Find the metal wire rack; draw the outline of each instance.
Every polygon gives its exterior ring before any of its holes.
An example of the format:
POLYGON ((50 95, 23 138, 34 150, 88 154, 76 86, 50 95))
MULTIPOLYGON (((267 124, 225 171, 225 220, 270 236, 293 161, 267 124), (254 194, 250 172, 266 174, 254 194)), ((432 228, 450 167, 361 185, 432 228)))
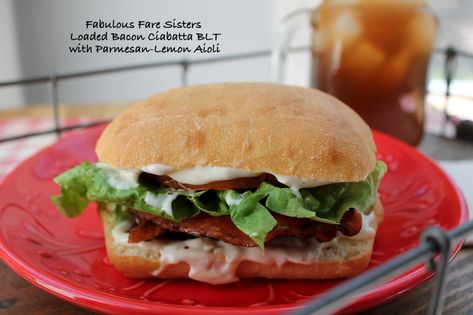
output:
MULTIPOLYGON (((405 271, 419 263, 424 262, 427 268, 436 274, 428 314, 441 314, 449 261, 452 247, 473 231, 473 220, 450 231, 445 231, 437 227, 430 227, 424 230, 421 236, 420 245, 408 251, 394 259, 345 282, 307 304, 299 310, 293 313, 298 315, 307 314, 328 314, 339 310, 359 294, 405 271)), ((50 83, 50 97, 54 127, 49 129, 7 137, 0 139, 0 143, 12 141, 42 135, 55 133, 59 136, 62 132, 77 129, 90 127, 107 122, 109 120, 99 120, 87 123, 81 123, 68 126, 61 126, 59 114, 58 82, 62 81, 98 75, 136 70, 174 66, 179 66, 181 71, 181 82, 183 86, 187 85, 189 68, 195 65, 207 64, 254 58, 267 58, 271 56, 271 50, 261 50, 250 52, 196 60, 186 59, 149 63, 71 73, 57 74, 10 81, 0 82, 0 88, 38 83, 50 83)), ((445 96, 447 100, 451 95, 451 84, 455 79, 457 62, 459 58, 473 59, 473 54, 450 47, 443 49, 439 49, 435 52, 444 56, 444 77, 446 84, 445 96)), ((292 52, 307 51, 310 47, 299 47, 288 50, 292 52)), ((447 110, 444 110, 446 122, 450 119, 447 110)))

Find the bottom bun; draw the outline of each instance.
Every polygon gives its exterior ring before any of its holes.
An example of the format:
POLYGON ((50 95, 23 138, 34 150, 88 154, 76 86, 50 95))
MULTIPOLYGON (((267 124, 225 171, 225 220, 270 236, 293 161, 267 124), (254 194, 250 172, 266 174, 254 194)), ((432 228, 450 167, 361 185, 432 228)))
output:
POLYGON ((365 269, 370 259, 377 227, 383 216, 383 209, 381 204, 378 200, 369 219, 364 215, 363 229, 359 234, 353 237, 345 237, 339 233, 333 241, 320 243, 312 239, 308 240, 300 240, 288 238, 282 242, 274 242, 266 245, 264 254, 257 248, 244 248, 205 238, 184 241, 180 240, 159 240, 145 241, 131 244, 127 242, 127 231, 132 224, 126 221, 116 225, 113 212, 106 210, 100 211, 104 228, 107 252, 110 260, 115 267, 126 276, 133 278, 189 278, 214 284, 220 284, 236 281, 240 278, 254 278, 258 277, 269 278, 298 279, 328 279, 354 276, 365 269))

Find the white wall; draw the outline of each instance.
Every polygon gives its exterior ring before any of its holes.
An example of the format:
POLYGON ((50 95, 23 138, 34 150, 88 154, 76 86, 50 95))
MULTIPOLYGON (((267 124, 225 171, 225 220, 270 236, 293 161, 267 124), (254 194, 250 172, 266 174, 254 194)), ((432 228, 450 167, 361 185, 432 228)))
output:
MULTIPOLYGON (((19 60, 17 43, 13 11, 13 0, 0 0, 0 81, 4 81, 19 78, 21 75, 19 64, 19 60)), ((0 91, 0 109, 14 107, 21 105, 23 102, 23 94, 21 88, 17 87, 13 87, 9 88, 2 88, 0 91)))
MULTIPOLYGON (((316 7, 322 0, 134 0, 0 0, 0 81, 19 78, 109 67, 178 58, 182 56, 142 55, 83 55, 71 54, 67 51, 69 33, 84 30, 83 22, 87 19, 137 19, 160 20, 174 17, 201 20, 206 30, 222 32, 222 55, 270 48, 278 22, 291 11, 305 7, 316 7)), ((60 86, 60 101, 67 102, 130 101, 180 84, 179 68, 162 68, 111 75, 105 75, 62 82, 60 86)), ((269 58, 257 58, 250 60, 215 64, 210 66, 196 66, 189 71, 189 83, 224 81, 265 81, 269 79, 269 58)), ((469 11, 461 8, 471 7, 472 0, 453 0, 448 2, 441 0, 430 0, 431 7, 441 19, 439 46, 454 44, 468 50, 472 47, 469 11)), ((25 103, 49 102, 48 84, 26 86, 24 98, 21 88, 0 88, 0 108, 25 103)), ((310 68, 310 53, 300 53, 291 56, 288 61, 285 83, 307 85, 310 68)), ((293 41, 293 45, 307 45, 310 41, 310 30, 307 26, 293 41)))
MULTIPOLYGON (((0 80, 4 80, 66 73, 148 62, 181 59, 182 55, 124 54, 71 54, 68 50, 70 33, 86 32, 84 20, 161 20, 175 18, 202 21, 204 31, 223 33, 221 44, 222 53, 217 56, 229 54, 267 49, 271 49, 277 24, 289 12, 304 7, 315 7, 321 0, 241 0, 237 1, 229 0, 142 0, 138 1, 124 0, 40 0, 0 0, 0 45, 7 47, 0 50, 0 80)), ((179 67, 167 67, 103 75, 60 82, 60 101, 67 103, 89 103, 105 101, 126 102, 145 97, 150 94, 180 85, 181 74, 179 67)), ((189 70, 189 84, 229 81, 269 81, 269 57, 196 66, 189 70)), ((30 104, 49 102, 49 84, 34 84, 13 90, 0 88, 0 106, 25 103, 30 104)), ((308 85, 310 53, 302 53, 289 57, 286 83, 308 85)), ((308 27, 301 31, 294 41, 294 45, 307 45, 310 40, 308 27)), ((193 54, 190 58, 199 58, 193 54)))

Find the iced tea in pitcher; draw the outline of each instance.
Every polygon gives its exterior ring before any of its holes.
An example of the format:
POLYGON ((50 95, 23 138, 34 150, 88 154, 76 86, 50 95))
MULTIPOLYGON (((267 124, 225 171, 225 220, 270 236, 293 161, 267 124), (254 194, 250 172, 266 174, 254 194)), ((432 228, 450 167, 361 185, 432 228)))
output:
POLYGON ((413 145, 419 142, 423 133, 424 111, 424 101, 427 70, 430 56, 434 47, 437 31, 437 20, 429 10, 423 0, 326 0, 314 14, 312 21, 314 29, 312 85, 333 95, 345 102, 360 114, 372 128, 385 132, 413 145))

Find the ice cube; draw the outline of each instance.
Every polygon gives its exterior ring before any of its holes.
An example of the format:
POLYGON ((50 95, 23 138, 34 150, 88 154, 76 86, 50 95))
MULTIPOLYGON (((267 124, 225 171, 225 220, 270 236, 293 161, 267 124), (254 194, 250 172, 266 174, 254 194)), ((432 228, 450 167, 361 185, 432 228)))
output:
POLYGON ((408 24, 406 29, 407 31, 407 38, 415 53, 421 55, 427 55, 431 53, 434 47, 437 34, 437 22, 435 18, 428 12, 424 12, 415 16, 408 24))
POLYGON ((418 6, 425 5, 425 0, 358 0, 359 5, 360 4, 379 5, 401 5, 418 6))
POLYGON ((357 19, 351 12, 345 12, 336 17, 336 18, 332 25, 331 32, 333 38, 337 40, 341 40, 343 46, 349 46, 355 42, 358 39, 362 32, 362 28, 361 24, 357 20, 357 19))
POLYGON ((354 77, 361 78, 367 77, 383 63, 386 57, 384 51, 369 41, 365 39, 360 41, 359 41, 352 47, 346 50, 344 50, 343 54, 342 67, 351 72, 354 77))
POLYGON ((402 5, 417 6, 421 6, 426 4, 426 0, 332 0, 328 2, 332 5, 371 5, 402 5))
POLYGON ((338 5, 343 4, 341 5, 350 4, 360 4, 361 0, 332 0, 329 2, 323 2, 325 3, 329 3, 331 5, 338 5))
POLYGON ((402 88, 401 86, 407 75, 410 67, 411 66, 412 54, 409 48, 407 48, 392 56, 387 58, 385 62, 380 71, 380 81, 378 85, 383 91, 387 91, 398 90, 402 88))

